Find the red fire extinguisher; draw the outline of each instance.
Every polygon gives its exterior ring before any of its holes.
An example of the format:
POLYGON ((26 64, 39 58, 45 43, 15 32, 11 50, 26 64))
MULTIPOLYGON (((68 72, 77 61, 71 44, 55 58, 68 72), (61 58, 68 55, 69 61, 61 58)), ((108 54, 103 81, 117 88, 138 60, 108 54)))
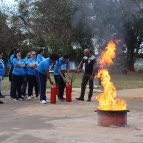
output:
POLYGON ((56 85, 52 85, 51 89, 50 102, 51 104, 55 104, 56 102, 56 98, 57 90, 56 85))
POLYGON ((72 84, 68 83, 66 85, 66 100, 67 102, 71 102, 72 98, 71 100, 71 85, 72 84))

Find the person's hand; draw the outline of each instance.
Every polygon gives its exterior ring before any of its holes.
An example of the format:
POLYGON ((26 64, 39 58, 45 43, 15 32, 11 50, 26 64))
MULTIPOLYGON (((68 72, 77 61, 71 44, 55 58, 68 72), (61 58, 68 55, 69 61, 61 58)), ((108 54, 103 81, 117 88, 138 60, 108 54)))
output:
POLYGON ((55 83, 52 81, 50 81, 50 84, 53 85, 55 83))
POLYGON ((80 70, 77 70, 78 75, 80 72, 80 70))
POLYGON ((63 76, 63 80, 66 84, 67 80, 65 77, 64 78, 63 76))
POLYGON ((90 76, 90 80, 93 80, 95 78, 92 76, 90 76))

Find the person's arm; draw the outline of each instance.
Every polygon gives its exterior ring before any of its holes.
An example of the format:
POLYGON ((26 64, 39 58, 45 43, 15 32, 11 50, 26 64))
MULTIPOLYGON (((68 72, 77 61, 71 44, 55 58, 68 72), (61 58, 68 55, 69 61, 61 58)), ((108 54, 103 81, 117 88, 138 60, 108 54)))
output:
POLYGON ((79 62, 81 63, 78 65, 78 73, 79 73, 82 66, 83 66, 83 62, 79 62))
POLYGON ((93 80, 95 76, 96 63, 96 60, 94 60, 93 67, 92 74, 90 78, 90 80, 93 80))
POLYGON ((51 79, 50 76, 49 70, 46 70, 46 79, 48 79, 51 85, 54 83, 51 79))
POLYGON ((36 68, 37 66, 37 64, 35 63, 29 63, 28 66, 32 68, 36 68))
POLYGON ((60 69, 58 71, 59 74, 62 78, 64 82, 67 82, 66 78, 64 77, 60 69))

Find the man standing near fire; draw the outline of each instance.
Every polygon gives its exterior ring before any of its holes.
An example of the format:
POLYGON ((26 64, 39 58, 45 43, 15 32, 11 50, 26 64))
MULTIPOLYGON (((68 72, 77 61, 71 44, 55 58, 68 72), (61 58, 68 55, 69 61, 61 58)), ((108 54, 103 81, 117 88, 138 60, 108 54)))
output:
POLYGON ((95 56, 92 55, 89 49, 85 49, 84 51, 84 55, 85 55, 80 63, 78 67, 78 74, 80 70, 84 63, 85 67, 84 74, 82 80, 81 86, 81 90, 80 97, 78 98, 75 99, 77 100, 84 101, 84 96, 87 82, 89 81, 89 91, 88 98, 87 102, 90 102, 91 100, 91 99, 93 92, 93 82, 95 75, 96 60, 95 56))

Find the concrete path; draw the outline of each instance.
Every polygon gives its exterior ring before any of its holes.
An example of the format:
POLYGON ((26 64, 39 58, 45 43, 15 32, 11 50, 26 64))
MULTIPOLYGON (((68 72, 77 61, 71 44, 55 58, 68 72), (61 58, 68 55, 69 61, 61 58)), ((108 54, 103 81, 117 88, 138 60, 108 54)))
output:
MULTIPOLYGON (((51 104, 49 103, 45 105, 39 103, 39 100, 31 99, 33 100, 29 101, 25 97, 25 101, 15 101, 11 100, 7 95, 5 99, 0 99, 0 100, 4 101, 4 104, 0 104, 0 143, 143 143, 143 88, 141 89, 133 89, 123 90, 117 91, 117 97, 126 99, 128 105, 127 107, 131 112, 128 113, 127 119, 128 127, 117 127, 119 128, 111 127, 105 127, 97 126, 97 116, 94 110, 98 107, 98 103, 95 97, 102 91, 98 89, 94 89, 94 93, 91 102, 83 101, 76 101, 74 97, 78 97, 80 93, 80 89, 73 89, 72 98, 72 102, 61 102, 57 100, 57 104, 51 104)), ((49 90, 46 97, 49 98, 50 92, 49 90)), ((87 99, 87 91, 84 98, 87 99)))

